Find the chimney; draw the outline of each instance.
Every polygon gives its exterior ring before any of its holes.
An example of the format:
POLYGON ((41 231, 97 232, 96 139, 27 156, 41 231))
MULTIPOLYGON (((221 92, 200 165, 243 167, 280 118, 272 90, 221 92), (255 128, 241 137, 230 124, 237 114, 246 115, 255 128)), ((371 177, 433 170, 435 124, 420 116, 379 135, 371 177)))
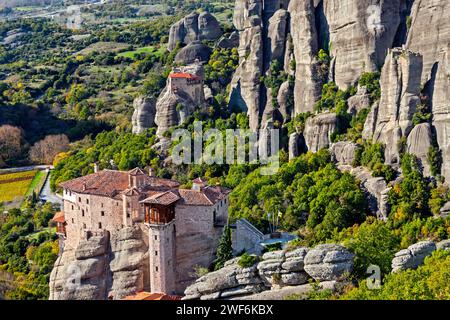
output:
POLYGON ((151 166, 149 169, 149 175, 150 177, 154 177, 155 175, 155 171, 151 166))
POLYGON ((98 163, 94 163, 94 173, 97 173, 99 171, 99 167, 98 163))
POLYGON ((82 189, 84 191, 85 191, 87 187, 86 186, 86 182, 83 182, 82 189))

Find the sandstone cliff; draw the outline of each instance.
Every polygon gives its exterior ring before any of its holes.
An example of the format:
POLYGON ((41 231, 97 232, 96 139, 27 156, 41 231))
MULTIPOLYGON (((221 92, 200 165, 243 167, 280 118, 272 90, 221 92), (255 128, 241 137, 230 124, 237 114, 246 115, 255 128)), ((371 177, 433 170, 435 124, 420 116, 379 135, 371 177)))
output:
POLYGON ((132 132, 136 134, 142 133, 149 128, 153 127, 155 125, 154 121, 156 110, 156 99, 150 97, 142 96, 138 96, 133 102, 134 112, 132 118, 132 132))

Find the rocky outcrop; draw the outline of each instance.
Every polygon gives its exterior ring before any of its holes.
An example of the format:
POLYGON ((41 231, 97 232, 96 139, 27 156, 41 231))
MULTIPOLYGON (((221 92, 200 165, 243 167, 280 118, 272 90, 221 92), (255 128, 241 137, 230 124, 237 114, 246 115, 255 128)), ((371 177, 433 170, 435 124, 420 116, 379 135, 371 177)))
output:
POLYGON ((435 130, 438 145, 442 153, 442 162, 441 173, 447 183, 450 183, 450 137, 448 133, 450 130, 450 45, 448 45, 445 51, 440 54, 439 60, 436 71, 436 74, 432 96, 432 108, 433 120, 432 124, 435 130))
POLYGON ((132 116, 132 133, 138 134, 143 132, 150 128, 155 126, 154 120, 156 112, 156 99, 151 97, 141 96, 135 98, 133 102, 134 112, 132 116))
POLYGON ((383 65, 388 49, 392 47, 396 33, 400 24, 404 1, 400 0, 383 1, 363 0, 328 0, 323 2, 324 6, 324 11, 329 28, 329 40, 331 44, 330 53, 333 58, 333 72, 332 76, 339 88, 346 89, 355 83, 362 73, 374 71, 383 65))
POLYGON ((331 135, 335 132, 337 125, 338 119, 336 113, 324 113, 318 115, 314 117, 309 117, 306 122, 305 126, 304 133, 305 142, 309 151, 316 152, 324 148, 328 148, 331 144, 331 135))
POLYGON ((355 96, 350 97, 347 101, 348 107, 348 112, 352 114, 353 115, 355 115, 359 112, 364 109, 370 108, 370 96, 367 91, 366 87, 362 86, 364 87, 359 87, 357 92, 355 96))
POLYGON ((380 219, 385 220, 387 219, 390 211, 390 208, 388 204, 388 194, 391 189, 388 185, 384 178, 380 177, 373 177, 371 173, 367 168, 363 167, 356 167, 354 168, 350 165, 338 165, 338 169, 344 172, 348 172, 358 180, 359 180, 363 189, 366 193, 370 212, 375 215, 380 219))
POLYGON ((217 47, 225 49, 235 48, 239 46, 239 34, 236 30, 229 35, 230 36, 225 36, 225 35, 218 41, 217 46, 217 47))
POLYGON ((128 227, 111 234, 106 231, 92 236, 86 235, 85 239, 80 242, 76 249, 66 248, 56 261, 50 276, 50 300, 105 300, 109 298, 119 299, 132 293, 148 289, 144 284, 149 283, 148 276, 148 247, 144 239, 147 235, 138 227, 128 227))
POLYGON ((379 101, 376 101, 372 106, 369 113, 368 114, 365 121, 363 130, 362 134, 362 138, 366 140, 372 140, 376 129, 378 115, 379 105, 379 101))
POLYGON ((267 43, 268 51, 268 56, 266 61, 278 60, 283 62, 285 53, 285 48, 287 33, 288 28, 289 16, 288 12, 284 9, 278 9, 269 20, 268 25, 268 33, 267 37, 268 45, 267 43))
POLYGON ((181 49, 176 55, 174 60, 176 64, 182 65, 186 65, 191 64, 197 61, 204 63, 208 61, 211 54, 211 49, 207 46, 198 41, 193 41, 186 46, 181 49))
POLYGON ((338 288, 336 280, 340 280, 346 272, 351 272, 353 267, 353 255, 342 246, 334 245, 320 245, 313 249, 301 247, 290 251, 283 250, 265 253, 257 263, 250 267, 243 268, 239 266, 239 258, 235 258, 227 262, 224 267, 199 278, 185 290, 185 300, 194 299, 206 300, 211 299, 283 299, 284 296, 295 293, 304 294, 312 290, 311 285, 306 284, 311 277, 322 282, 323 288, 338 288))
POLYGON ((382 143, 385 147, 385 160, 387 164, 398 164, 400 160, 400 138, 408 136, 412 128, 412 118, 420 101, 419 97, 421 89, 420 83, 422 66, 422 57, 414 52, 398 49, 393 49, 389 51, 381 76, 381 91, 382 93, 378 109, 375 130, 373 138, 374 142, 382 143))
POLYGON ((249 125, 252 130, 256 130, 259 126, 260 108, 262 103, 261 96, 261 86, 260 79, 263 74, 264 53, 262 44, 263 38, 261 19, 257 14, 249 18, 248 26, 240 32, 240 44, 238 50, 241 62, 236 70, 231 82, 230 107, 232 109, 236 107, 246 112, 249 117, 249 125))
POLYGON ((292 117, 293 113, 292 107, 293 107, 293 89, 289 81, 284 81, 281 85, 279 89, 277 97, 278 109, 283 119, 283 121, 287 121, 292 117))
POLYGON ((423 123, 414 127, 410 133, 407 139, 407 151, 408 153, 416 155, 418 159, 420 165, 424 176, 431 176, 430 166, 428 161, 427 156, 429 149, 432 145, 432 136, 431 127, 429 123, 423 123))
POLYGON ((424 241, 412 245, 407 248, 396 253, 394 258, 392 261, 392 272, 395 272, 408 269, 415 269, 421 265, 422 265, 426 257, 432 254, 432 252, 436 250, 436 244, 431 241, 424 241))
POLYGON ((316 246, 314 249, 309 250, 304 259, 304 269, 314 280, 321 281, 326 281, 337 280, 346 274, 349 274, 353 269, 353 261, 354 255, 348 251, 345 247, 333 244, 324 244, 316 246))
POLYGON ((331 146, 331 149, 330 149, 333 160, 338 163, 344 165, 352 165, 355 159, 355 157, 356 151, 361 147, 357 144, 352 142, 344 141, 339 141, 331 146))
POLYGON ((300 149, 299 144, 300 136, 296 131, 289 136, 289 143, 288 148, 289 160, 291 160, 299 156, 300 154, 300 149))
POLYGON ((313 111, 314 104, 320 98, 324 79, 320 75, 319 68, 319 64, 317 60, 317 55, 319 50, 318 41, 318 34, 316 28, 316 24, 313 0, 292 0, 289 4, 289 9, 291 25, 290 29, 292 38, 293 48, 293 52, 295 59, 295 86, 294 90, 295 114, 309 111, 313 111))
POLYGON ((407 48, 415 52, 420 53, 423 57, 423 64, 422 83, 432 79, 436 62, 440 60, 442 52, 447 50, 447 47, 450 42, 450 1, 420 0, 422 1, 414 1, 411 13, 411 25, 407 41, 407 48))
POLYGON ((448 240, 444 240, 436 244, 436 249, 439 250, 450 250, 450 239, 446 239, 448 240))
POLYGON ((185 45, 197 40, 201 41, 204 40, 213 41, 218 39, 222 35, 222 31, 220 25, 214 16, 207 12, 202 12, 201 14, 193 13, 188 15, 173 25, 172 26, 169 33, 169 37, 168 50, 171 51, 180 43, 185 45))

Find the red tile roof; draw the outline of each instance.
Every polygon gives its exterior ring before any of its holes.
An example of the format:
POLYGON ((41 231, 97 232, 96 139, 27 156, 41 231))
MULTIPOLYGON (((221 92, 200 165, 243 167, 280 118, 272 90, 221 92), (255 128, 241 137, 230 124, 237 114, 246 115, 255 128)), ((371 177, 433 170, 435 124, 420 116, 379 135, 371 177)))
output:
POLYGON ((172 73, 168 76, 173 79, 174 78, 181 78, 195 80, 201 79, 197 76, 189 73, 179 72, 175 72, 177 73, 172 73))
MULTIPOLYGON (((129 171, 104 170, 61 183, 60 186, 65 189, 68 189, 74 192, 78 193, 98 195, 114 197, 119 193, 124 191, 130 188, 129 181, 129 174, 134 175, 138 172, 134 169, 129 171)), ((145 188, 160 188, 164 189, 177 188, 180 184, 177 182, 172 180, 152 177, 145 175, 145 188)))
POLYGON ((188 189, 179 189, 178 191, 182 200, 181 204, 187 205, 191 205, 208 206, 212 205, 225 198, 231 191, 225 188, 208 186, 199 191, 188 189))
POLYGON ((58 212, 57 211, 52 219, 52 221, 59 223, 64 223, 65 221, 65 217, 63 212, 61 211, 58 212))
POLYGON ((160 192, 153 195, 149 197, 142 201, 140 202, 148 203, 165 205, 169 205, 179 200, 181 198, 173 192, 169 191, 165 192, 160 192))
POLYGON ((122 299, 123 300, 181 300, 181 296, 172 295, 168 295, 163 293, 156 293, 142 292, 136 293, 138 294, 128 296, 122 299))

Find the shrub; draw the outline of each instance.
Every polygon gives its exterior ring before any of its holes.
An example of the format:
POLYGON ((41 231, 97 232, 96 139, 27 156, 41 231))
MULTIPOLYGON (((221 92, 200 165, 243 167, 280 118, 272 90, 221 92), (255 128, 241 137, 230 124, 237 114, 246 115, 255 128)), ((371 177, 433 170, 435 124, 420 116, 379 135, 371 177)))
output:
POLYGON ((259 257, 254 255, 249 255, 248 253, 244 253, 239 259, 238 261, 238 265, 243 268, 247 268, 251 267, 256 263, 259 261, 259 257))

